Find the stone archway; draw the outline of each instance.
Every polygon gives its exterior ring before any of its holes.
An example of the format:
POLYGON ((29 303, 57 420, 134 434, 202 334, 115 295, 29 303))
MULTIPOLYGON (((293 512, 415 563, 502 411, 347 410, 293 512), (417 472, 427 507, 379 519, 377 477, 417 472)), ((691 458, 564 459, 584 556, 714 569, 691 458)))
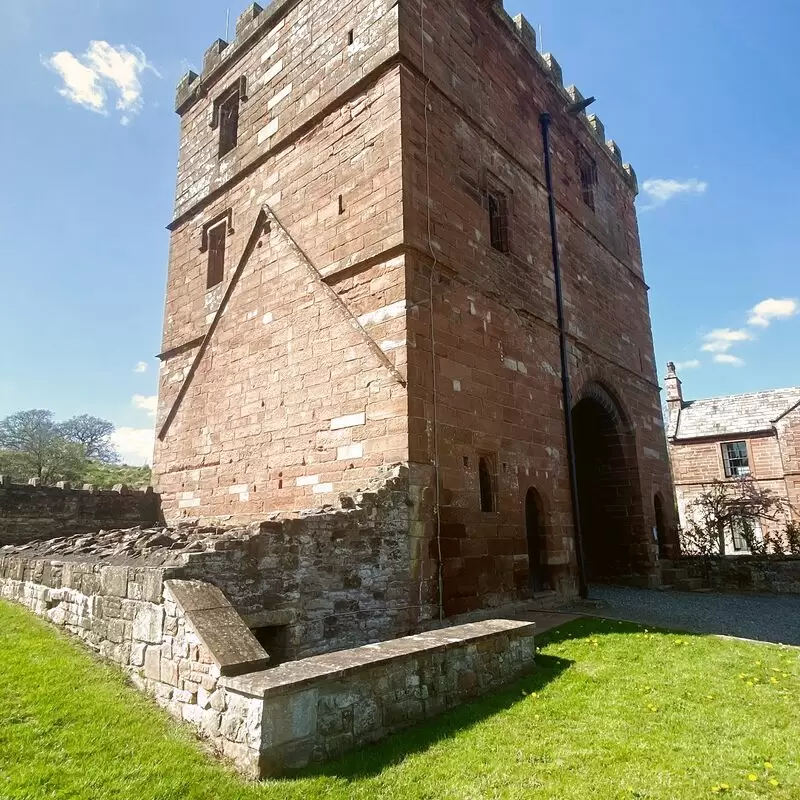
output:
POLYGON ((634 437, 631 425, 618 404, 601 385, 590 384, 572 410, 577 478, 585 574, 587 582, 598 582, 620 580, 648 573, 652 567, 649 554, 651 532, 647 530, 643 508, 634 437))
POLYGON ((528 588, 531 595, 547 590, 552 589, 550 576, 547 561, 546 524, 543 503, 540 495, 537 490, 532 487, 527 490, 525 501, 525 524, 529 565, 528 580, 528 588))

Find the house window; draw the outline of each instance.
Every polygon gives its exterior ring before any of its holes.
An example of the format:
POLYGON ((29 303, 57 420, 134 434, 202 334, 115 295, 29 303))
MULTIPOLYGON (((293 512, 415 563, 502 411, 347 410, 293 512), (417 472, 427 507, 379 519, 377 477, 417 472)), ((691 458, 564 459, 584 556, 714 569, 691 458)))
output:
POLYGON ((761 532, 759 523, 757 519, 746 517, 741 518, 732 520, 730 524, 730 531, 733 549, 734 552, 750 552, 751 549, 750 544, 761 539, 761 532))
POLYGON ((224 277, 225 255, 225 243, 227 231, 227 223, 223 221, 208 230, 207 234, 208 250, 207 275, 207 288, 211 288, 222 282, 224 277))
POLYGON ((747 446, 745 441, 722 443, 722 450, 725 476, 729 478, 746 476, 750 474, 749 459, 748 460, 747 446))
POLYGON ((585 204, 593 210, 595 209, 595 202, 594 191, 597 184, 597 171, 596 162, 586 152, 581 152, 579 158, 579 168, 582 197, 585 204))
POLYGON ((494 485, 492 465, 489 457, 481 456, 478 463, 480 498, 480 506, 482 512, 495 512, 495 507, 494 485))
POLYGON ((508 226, 507 199, 505 194, 491 190, 487 191, 487 204, 489 216, 491 246, 496 250, 503 253, 508 253, 509 249, 508 240, 508 226))

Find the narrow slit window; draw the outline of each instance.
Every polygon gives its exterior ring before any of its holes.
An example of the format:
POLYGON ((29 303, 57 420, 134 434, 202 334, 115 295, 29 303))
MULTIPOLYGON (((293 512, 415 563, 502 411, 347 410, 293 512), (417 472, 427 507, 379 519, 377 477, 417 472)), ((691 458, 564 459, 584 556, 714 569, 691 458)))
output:
POLYGON ((479 476, 480 504, 482 512, 495 512, 495 502, 492 471, 490 462, 487 457, 480 457, 478 467, 479 476))
POLYGON ((487 194, 487 203, 489 218, 491 246, 496 250, 503 253, 508 253, 508 242, 507 200, 505 195, 501 193, 490 190, 487 194))
POLYGON ((235 148, 238 140, 238 131, 240 96, 240 92, 238 86, 219 102, 218 112, 219 118, 219 158, 223 157, 235 148))
POLYGON ((225 250, 227 226, 224 222, 213 227, 208 230, 207 288, 209 289, 217 285, 222 282, 224 278, 225 256, 225 250))
POLYGON ((597 171, 596 162, 587 153, 583 152, 580 155, 579 168, 582 197, 585 204, 595 211, 595 189, 597 185, 597 171))

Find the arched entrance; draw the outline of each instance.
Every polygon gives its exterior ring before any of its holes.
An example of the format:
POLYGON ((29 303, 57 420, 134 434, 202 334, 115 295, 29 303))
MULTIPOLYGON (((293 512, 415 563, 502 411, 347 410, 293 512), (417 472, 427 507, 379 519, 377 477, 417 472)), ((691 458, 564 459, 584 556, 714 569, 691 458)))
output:
POLYGON ((529 488, 526 494, 525 503, 525 520, 529 566, 528 588, 531 594, 551 589, 546 557, 546 534, 543 507, 540 495, 534 488, 529 488))
POLYGON ((661 559, 665 559, 669 558, 669 548, 667 540, 667 530, 665 520, 663 500, 660 494, 654 495, 654 510, 659 557, 661 559))
POLYGON ((615 402, 602 387, 595 385, 589 387, 572 411, 578 491, 585 574, 587 582, 621 579, 649 571, 649 532, 645 526, 633 433, 615 402))

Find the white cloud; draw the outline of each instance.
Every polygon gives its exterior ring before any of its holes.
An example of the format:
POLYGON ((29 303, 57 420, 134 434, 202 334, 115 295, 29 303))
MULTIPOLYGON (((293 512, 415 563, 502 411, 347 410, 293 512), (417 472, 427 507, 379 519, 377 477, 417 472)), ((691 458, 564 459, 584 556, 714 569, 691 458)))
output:
POLYGON ((784 299, 769 298, 759 303, 751 309, 747 324, 762 327, 767 327, 773 319, 787 319, 797 314, 800 309, 800 305, 797 300, 788 298, 784 299))
POLYGON ((737 356, 726 353, 718 353, 713 356, 714 363, 725 364, 739 367, 743 366, 745 362, 737 356))
POLYGON ((745 329, 732 330, 734 329, 723 328, 714 330, 704 336, 705 342, 701 349, 704 351, 714 353, 727 353, 735 343, 752 340, 754 338, 752 334, 745 329))
POLYGON ((147 362, 141 361, 136 364, 133 371, 136 373, 144 373, 148 370, 148 366, 147 362))
POLYGON ((701 367, 701 363, 698 359, 694 359, 683 362, 678 362, 675 364, 676 370, 681 371, 679 370, 695 369, 701 367))
POLYGON ((65 85, 58 92, 67 99, 93 111, 104 115, 108 113, 108 93, 117 94, 115 108, 122 113, 121 123, 127 126, 132 115, 137 113, 143 105, 140 74, 147 69, 157 72, 148 62, 143 52, 134 46, 129 50, 124 44, 116 47, 104 41, 91 41, 85 54, 77 56, 67 51, 56 52, 44 63, 60 75, 65 85))
POLYGON ((704 194, 708 187, 708 183, 695 178, 680 181, 675 179, 659 179, 645 180, 642 185, 643 190, 650 202, 646 208, 655 208, 663 205, 672 199, 682 194, 704 194))
POLYGON ((115 430, 110 438, 117 449, 123 462, 135 466, 152 463, 155 433, 152 428, 145 428, 141 429, 126 427, 122 427, 115 430))
POLYGON ((154 417, 156 413, 158 400, 157 395, 147 396, 137 394, 132 397, 133 405, 137 408, 146 411, 150 417, 154 417))

